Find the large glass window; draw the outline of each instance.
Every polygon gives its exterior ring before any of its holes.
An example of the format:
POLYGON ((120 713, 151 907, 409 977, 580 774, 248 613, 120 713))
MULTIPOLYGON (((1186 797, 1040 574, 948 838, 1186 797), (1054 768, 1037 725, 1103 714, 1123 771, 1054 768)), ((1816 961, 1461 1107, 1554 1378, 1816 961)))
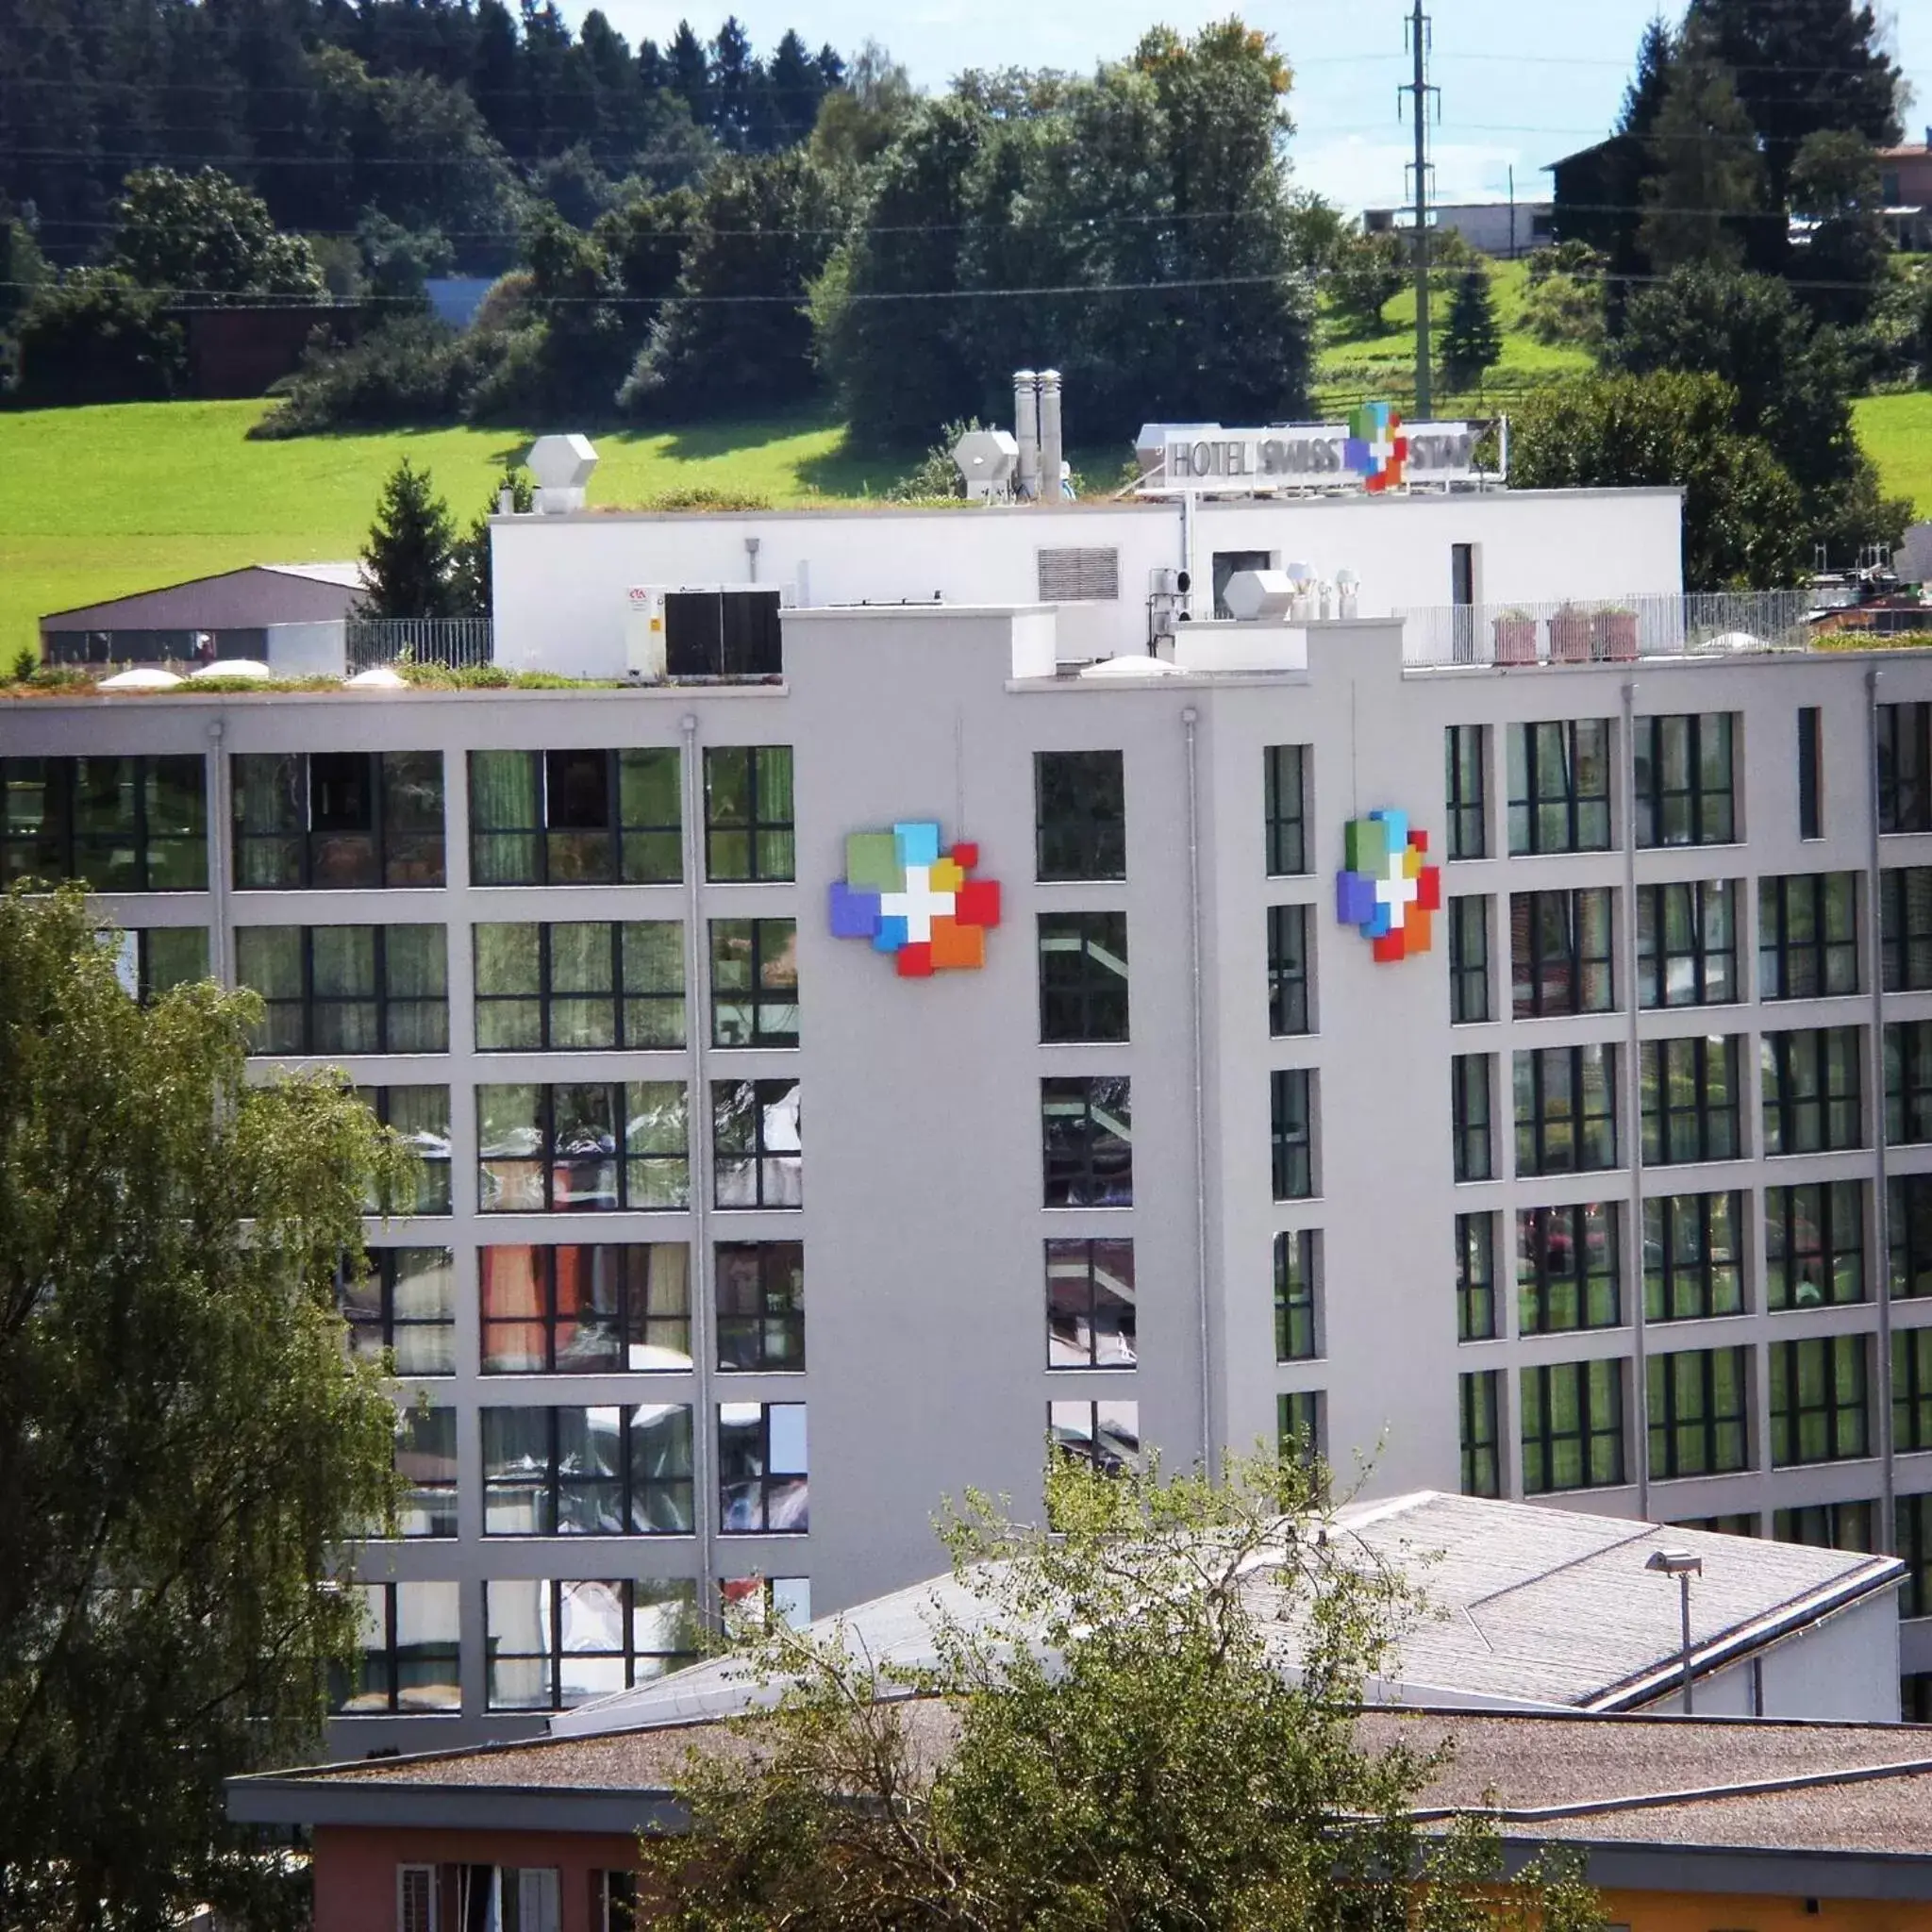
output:
POLYGON ((559 1710, 646 1683, 696 1660, 703 1647, 695 1582, 689 1579, 619 1579, 593 1581, 491 1578, 484 1583, 487 1652, 486 1696, 490 1710, 559 1710))
POLYGON ((1892 1145, 1917 1144, 1932 1141, 1932 1021, 1915 1021, 1887 1024, 1883 1031, 1887 1143, 1892 1145))
POLYGON ((1487 727, 1477 724, 1445 726, 1447 855, 1451 861, 1487 858, 1487 727))
POLYGON ((799 1038, 799 997, 795 920, 786 918, 713 920, 710 924, 712 1019, 712 1045, 719 1047, 796 1047, 799 1038))
POLYGON ((476 1048, 479 1052, 678 1048, 685 1041, 685 976, 682 924, 668 922, 492 923, 474 926, 476 1048))
POLYGON ((1049 1368, 1131 1368, 1138 1364, 1137 1314, 1133 1242, 1128 1240, 1053 1240, 1044 1242, 1047 1316, 1047 1359, 1049 1368))
POLYGON ((689 1254, 682 1243, 652 1244, 488 1245, 478 1250, 482 1370, 486 1374, 604 1374, 691 1368, 689 1254))
POLYGON ((478 1086, 479 1210, 486 1213, 683 1208, 689 1205, 689 1141, 685 1086, 680 1082, 648 1081, 625 1083, 502 1084, 478 1086))
POLYGON ((1623 1362, 1614 1359, 1528 1367, 1520 1371, 1524 1492, 1529 1495, 1620 1485, 1624 1481, 1623 1399, 1623 1362))
POLYGON ((480 1410, 485 1492, 485 1532, 490 1535, 688 1535, 692 1529, 691 1410, 688 1406, 660 1404, 619 1407, 486 1407, 480 1410))
POLYGON ((52 884, 74 880, 100 891, 207 890, 208 856, 205 761, 199 754, 180 757, 0 758, 0 888, 26 878, 52 884))
POLYGON ((1517 1019, 1612 1010, 1614 1004, 1612 959, 1612 891, 1592 888, 1511 894, 1510 910, 1513 1015, 1517 1019))
POLYGON ((1869 1454, 1867 1368, 1867 1338, 1861 1335, 1839 1335, 1772 1343, 1770 1353, 1771 1459, 1774 1467, 1860 1457, 1869 1454))
POLYGON ((1857 992, 1859 988, 1857 874, 1841 873, 1769 877, 1759 880, 1759 996, 1766 1000, 1811 999, 1857 992))
POLYGON ((1273 1191, 1276 1201, 1312 1197, 1316 1191, 1313 1158, 1314 1074, 1307 1069, 1277 1070, 1271 1074, 1271 1143, 1273 1191))
POLYGON ((1642 1008, 1731 1003, 1741 998, 1737 967, 1736 911, 1738 897, 1735 882, 1711 880, 1637 887, 1639 1004, 1642 1008))
POLYGON ((808 1432, 806 1404, 725 1403, 718 1406, 721 1531, 726 1534, 803 1533, 808 1529, 808 1432))
POLYGON ((675 883, 682 877, 680 754, 675 747, 638 747, 620 750, 473 751, 469 756, 472 883, 510 886, 612 883, 675 883))
POLYGON ((1270 876, 1298 875, 1310 871, 1307 857, 1307 786, 1309 748, 1302 745, 1267 746, 1264 751, 1265 823, 1267 872, 1270 876))
POLYGON ((1657 1322, 1703 1319, 1743 1312, 1741 1232, 1744 1215, 1742 1193, 1732 1192, 1656 1197, 1643 1202, 1643 1256, 1646 1319, 1657 1322))
POLYGON ((1850 1026, 1768 1034, 1760 1037, 1765 1155, 1803 1154, 1856 1148, 1865 1144, 1861 1100, 1862 1028, 1850 1026))
POLYGON ((1501 1461, 1500 1372, 1491 1370, 1459 1375, 1458 1390, 1461 1492, 1466 1495, 1497 1498, 1503 1494, 1503 1474, 1501 1461))
POLYGON ((346 1585, 358 1609, 359 1641, 358 1661, 347 1671, 330 1671, 329 1709, 342 1715, 412 1714, 459 1711, 459 1586, 451 1580, 346 1585))
POLYGON ((1914 1453, 1932 1449, 1932 1327, 1894 1329, 1891 1339, 1892 1365, 1893 1446, 1895 1453, 1914 1453))
POLYGON ((1520 1211, 1517 1216, 1517 1277, 1520 1331, 1525 1335, 1614 1326, 1621 1322, 1619 1218, 1616 1203, 1591 1203, 1520 1211))
POLYGON ((208 929, 199 926, 133 928, 100 936, 112 946, 118 976, 125 990, 144 1005, 176 987, 209 977, 208 929))
POLYGON ((1640 848, 1734 842, 1737 836, 1733 766, 1734 719, 1729 713, 1640 718, 1634 721, 1634 779, 1637 843, 1640 848))
POLYGON ((1651 1356, 1647 1361, 1650 1473, 1654 1479, 1688 1478, 1744 1470, 1748 1465, 1746 1410, 1747 1352, 1743 1347, 1651 1356))
POLYGON ((455 1280, 453 1253, 445 1247, 376 1247, 366 1250, 362 1268, 339 1274, 338 1292, 352 1354, 372 1359, 392 1351, 394 1374, 403 1376, 441 1375, 455 1372, 455 1280))
POLYGON ((253 1036, 253 1052, 286 1055, 444 1053, 448 1050, 447 940, 443 925, 426 925, 243 926, 235 931, 238 981, 261 996, 266 1010, 253 1036))
POLYGON ((1516 1169, 1520 1176, 1612 1169, 1618 1165, 1616 1120, 1617 1049, 1612 1045, 1587 1045, 1514 1054, 1516 1169))
POLYGON ((1040 913, 1038 922, 1041 1039, 1043 1042, 1118 1042, 1129 1038, 1127 941, 1126 915, 1122 911, 1040 913))
POLYGON ((1886 991, 1932 990, 1932 867, 1890 868, 1880 873, 1882 984, 1886 991))
POLYGON ((1768 1188, 1765 1191, 1767 1306, 1774 1310, 1855 1303, 1865 1299, 1864 1243, 1864 1183, 1855 1181, 1768 1188))
POLYGON ((1932 830, 1932 705, 1923 703, 1881 704, 1876 708, 1879 830, 1883 833, 1912 833, 1932 830))
POLYGON ((1740 1042, 1735 1037, 1695 1037, 1643 1041, 1640 1047, 1640 1087, 1643 1160, 1648 1166, 1737 1158, 1741 1154, 1740 1042))
POLYGON ((1058 1400, 1048 1404, 1048 1434, 1055 1452, 1109 1474, 1137 1466, 1140 1458, 1141 1441, 1138 1401, 1058 1400))
POLYGON ((1318 1331, 1318 1296, 1319 1234, 1314 1230, 1278 1232, 1274 1239, 1274 1263, 1276 1360, 1282 1362, 1315 1358, 1321 1352, 1318 1331))
POLYGON ((365 1202, 365 1211, 441 1215, 451 1213, 451 1102, 448 1085, 358 1087, 354 1091, 382 1124, 401 1138, 416 1158, 413 1196, 402 1201, 383 1203, 371 1198, 365 1202))
POLYGON ((1309 970, 1310 953, 1307 906, 1271 906, 1267 910, 1268 974, 1270 1034, 1275 1038, 1310 1032, 1309 970))
POLYGON ((1932 1295, 1932 1173, 1890 1177, 1888 1183, 1888 1236, 1890 1252, 1891 1294, 1896 1298, 1908 1299, 1932 1295))
POLYGON ((1508 798, 1508 842, 1511 855, 1607 850, 1610 844, 1610 724, 1608 719, 1507 724, 1506 732, 1508 798))
POLYGON ((803 1243, 795 1241, 718 1243, 714 1248, 717 1365, 722 1372, 797 1372, 806 1368, 803 1243))
POLYGON ((1494 1219, 1491 1214, 1457 1215, 1454 1227, 1458 1341, 1491 1340, 1497 1337, 1494 1219))
POLYGON ((1900 1615, 1905 1618, 1921 1618, 1932 1613, 1932 1494, 1897 1495, 1894 1502, 1895 1551, 1906 1565, 1906 1576, 1900 1595, 1900 1615))
POLYGON ((1045 1077, 1041 1082, 1043 1155, 1043 1201, 1048 1208, 1123 1207, 1132 1205, 1133 1188, 1130 1080, 1121 1075, 1045 1077))
POLYGON ((1480 1024, 1491 1020, 1489 929, 1490 899, 1486 894, 1453 897, 1448 902, 1449 962, 1452 1024, 1480 1024))
POLYGON ((790 1209, 803 1207, 801 1088, 797 1081, 781 1078, 711 1082, 714 1206, 720 1208, 790 1209))
POLYGON ((1773 1513, 1773 1536, 1775 1541, 1812 1547, 1859 1553, 1873 1553, 1876 1511, 1874 1502, 1860 1500, 1777 1508, 1773 1513))
POLYGON ((1797 711, 1799 833, 1801 841, 1815 841, 1823 836, 1822 782, 1823 744, 1822 708, 1803 707, 1797 711))
POLYGON ((1041 881, 1116 880, 1125 877, 1125 818, 1123 754, 1116 750, 1035 753, 1037 876, 1041 881))
POLYGON ((234 835, 234 882, 237 889, 440 887, 445 883, 443 770, 440 751, 237 754, 231 762, 234 835))
POLYGON ((793 820, 793 754, 790 745, 709 748, 704 753, 707 877, 713 881, 790 881, 795 876, 795 831, 793 820))
POLYGON ((458 1468, 455 1409, 414 1407, 398 1411, 393 1457, 395 1472, 406 1486, 398 1515, 398 1532, 404 1539, 446 1539, 458 1536, 458 1468))
POLYGON ((1457 1183, 1490 1180, 1494 1176, 1494 1163, 1491 1096, 1493 1055, 1464 1055, 1451 1058, 1453 1176, 1457 1183))

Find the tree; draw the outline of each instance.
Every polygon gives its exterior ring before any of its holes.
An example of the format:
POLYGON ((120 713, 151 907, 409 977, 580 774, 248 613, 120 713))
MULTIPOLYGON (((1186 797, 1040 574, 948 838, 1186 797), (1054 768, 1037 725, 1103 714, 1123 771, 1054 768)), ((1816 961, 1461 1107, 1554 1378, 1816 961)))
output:
POLYGON ((709 93, 709 64, 704 45, 687 21, 681 19, 667 50, 668 88, 686 102, 696 124, 706 128, 712 125, 709 93))
POLYGON ((186 353, 182 326, 163 313, 165 298, 134 285, 125 275, 111 270, 80 268, 36 291, 16 326, 20 358, 19 398, 29 405, 57 405, 169 399, 186 377, 186 353))
POLYGON ((1384 1924, 1438 1932, 1528 1919, 1550 1932, 1578 1932, 1598 1923, 1594 1897, 1569 1876, 1540 1869, 1505 1883, 1493 1827, 1467 1819, 1443 1835, 1424 1835, 1409 1817, 1435 1766, 1420 1753, 1367 1750, 1355 1735, 1365 1685, 1412 1606, 1407 1587, 1381 1571, 1349 1565, 1318 1501, 1318 1474, 1258 1457, 1229 1463, 1218 1486, 1205 1475, 1107 1474, 1058 1457, 1046 1475, 1050 1536, 975 1495, 949 1525, 956 1581, 978 1600, 973 1622, 936 1610, 927 1621, 937 1660, 927 1669, 875 1664, 831 1638, 775 1630, 753 1641, 749 1669, 789 1686, 775 1711, 741 1722, 744 1749, 691 1761, 683 1788, 691 1832, 644 1841, 646 1881, 676 1932, 782 1924, 805 1932, 1101 1932, 1283 1925, 1321 1932, 1384 1924), (1301 1653, 1290 1675, 1276 1648, 1291 1630, 1301 1653))
POLYGON ((294 1915, 274 1866, 224 1820, 223 1777, 309 1753, 319 1742, 329 1669, 352 1659, 358 1641, 352 1598, 331 1585, 336 1552, 392 1515, 394 1411, 375 1365, 346 1362, 333 1286, 343 1257, 359 1258, 364 1185, 397 1188, 399 1154, 338 1075, 251 1083, 244 1056, 260 1002, 203 982, 140 1003, 120 985, 116 945, 78 891, 38 899, 17 891, 0 900, 0 1927, 161 1932, 205 1902, 264 1928, 294 1915))
POLYGON ((498 513, 498 495, 508 490, 513 513, 528 514, 534 504, 534 488, 528 473, 519 466, 507 463, 489 500, 465 535, 453 548, 450 570, 452 614, 487 619, 493 613, 493 580, 490 518, 498 513))
POLYGON ((1754 129, 1736 93, 1733 76, 1696 34, 1687 32, 1674 45, 1661 102, 1646 142, 1650 166, 1641 192, 1644 208, 1638 242, 1654 270, 1664 271, 1689 262, 1736 267, 1742 259, 1749 219, 1762 205, 1762 174, 1754 129))
POLYGON ((431 478, 404 457, 385 483, 361 558, 367 589, 358 614, 376 619, 444 617, 453 614, 451 570, 454 535, 446 503, 434 493, 431 478))
POLYGON ((1790 257, 1790 279, 1814 316, 1842 325, 1860 323, 1870 312, 1886 275, 1891 246, 1885 224, 1877 156, 1862 137, 1845 130, 1824 130, 1808 135, 1800 146, 1791 169, 1791 210, 1810 225, 1807 241, 1790 257))
POLYGON ((1441 349, 1444 383, 1451 390, 1465 391, 1478 386, 1489 370, 1502 358, 1503 341, 1487 268, 1477 263, 1463 272, 1455 285, 1441 349))
POLYGON ((1336 309, 1347 319, 1358 335, 1376 335, 1384 332, 1386 305, 1409 283, 1410 273, 1404 242, 1391 230, 1343 237, 1328 266, 1328 283, 1336 309))
POLYGON ((325 292, 321 271, 306 240, 277 232, 265 202, 210 167, 190 176, 161 167, 130 173, 116 208, 109 261, 142 286, 174 294, 271 294, 319 297, 325 292))
POLYGON ((1683 538, 1685 582, 1691 591, 1779 587, 1797 582, 1811 564, 1801 492, 1769 443, 1732 427, 1740 411, 1736 390, 1712 375, 1664 370, 1640 376, 1618 375, 1574 381, 1534 391, 1511 412, 1511 482, 1524 488, 1674 487, 1684 490, 1683 538))

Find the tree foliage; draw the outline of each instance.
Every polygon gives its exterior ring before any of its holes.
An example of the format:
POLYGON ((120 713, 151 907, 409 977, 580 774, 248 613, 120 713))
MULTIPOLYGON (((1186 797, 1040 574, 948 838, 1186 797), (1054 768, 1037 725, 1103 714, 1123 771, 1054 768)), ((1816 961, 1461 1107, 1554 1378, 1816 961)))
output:
POLYGON ((1384 331, 1386 305, 1408 284, 1411 275, 1403 238, 1389 230, 1345 237, 1327 262, 1328 285, 1336 308, 1359 335, 1375 335, 1384 331))
POLYGON ((1674 43, 1660 103, 1645 142, 1650 168, 1641 187, 1644 208, 1637 238, 1648 264, 1660 272, 1690 262, 1734 266, 1741 261, 1751 215, 1762 206, 1763 183, 1755 130, 1737 94, 1733 75, 1699 35, 1688 32, 1674 43))
POLYGON ((231 294, 318 297, 325 292, 320 269, 306 240, 278 232, 264 201, 214 169, 205 167, 191 176, 161 167, 129 174, 115 208, 109 262, 142 287, 191 299, 231 294))
POLYGON ((142 288, 115 270, 76 268, 35 290, 15 327, 20 358, 19 400, 31 406, 165 400, 176 393, 186 375, 186 342, 180 324, 165 313, 165 299, 142 288))
POLYGON ((456 614, 452 570, 456 539, 447 505, 435 491, 429 474, 417 470, 405 456, 386 480, 361 557, 366 591, 359 606, 360 615, 379 619, 443 617, 456 614))
POLYGON ((1455 283, 1440 351, 1444 382, 1450 390, 1466 391, 1478 387, 1489 369, 1501 359, 1503 341, 1487 267, 1477 264, 1463 271, 1455 283))
POLYGON ((1494 1832, 1474 1821, 1430 1843, 1408 1819, 1433 1761, 1410 1750, 1365 1750, 1354 1729, 1366 1684, 1414 1603, 1402 1579, 1343 1558, 1320 1501, 1320 1474, 1260 1457, 1230 1461, 1217 1484, 1199 1474, 1105 1476, 1065 1458, 1048 1468, 1048 1533, 974 1495, 948 1527, 956 1577, 984 1607, 972 1623, 937 1610, 928 1619, 935 1662, 915 1668, 876 1662, 833 1637, 773 1631, 754 1645, 747 1669, 789 1685, 775 1711, 741 1722, 743 1752, 692 1760, 683 1791, 692 1820, 690 1835, 645 1841, 646 1882, 679 1932, 959 1928, 961 1932, 1206 1932, 1206 1928, 1404 1926, 1425 1932, 1508 1924, 1578 1932, 1599 1921, 1592 1896, 1566 1875, 1540 1871, 1504 1885, 1494 1832), (1280 1645, 1291 1635, 1297 1669, 1284 1672, 1280 1645))
POLYGON ((364 1186, 399 1182, 395 1146, 347 1090, 326 1074, 258 1086, 245 1077, 246 1039, 260 1003, 204 982, 139 1005, 118 979, 115 947, 78 891, 38 900, 17 891, 0 900, 0 1927, 139 1932, 174 1925, 195 1902, 213 1902, 263 1927, 281 1919, 276 1875, 224 1821, 221 1779, 316 1747, 329 1668, 352 1656, 357 1639, 350 1599, 328 1587, 333 1553, 391 1514, 393 1410, 375 1368, 346 1363, 332 1286, 341 1257, 359 1255, 364 1186))

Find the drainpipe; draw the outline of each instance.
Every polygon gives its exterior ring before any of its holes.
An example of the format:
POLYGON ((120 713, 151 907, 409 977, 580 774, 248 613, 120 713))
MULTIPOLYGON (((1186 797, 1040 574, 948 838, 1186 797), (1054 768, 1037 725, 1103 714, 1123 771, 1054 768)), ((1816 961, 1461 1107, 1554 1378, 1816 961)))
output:
POLYGON ((1182 491, 1180 497, 1180 570, 1190 580, 1190 587, 1181 592, 1183 608, 1191 611, 1194 591, 1192 586, 1195 580, 1194 566, 1197 504, 1194 491, 1182 491))
POLYGON ((1210 1483, 1215 1479, 1216 1445, 1212 1409, 1211 1333, 1208 1261, 1207 1141, 1205 1112, 1205 1033, 1198 789, 1197 709, 1191 704, 1181 713, 1185 745, 1191 1040, 1192 1112, 1195 1199, 1195 1255, 1202 1470, 1210 1483))
POLYGON ((219 714, 207 725, 212 780, 209 791, 210 974, 219 985, 229 986, 229 928, 232 839, 232 804, 229 764, 225 751, 225 721, 219 714))
POLYGON ((1634 769, 1634 706, 1637 686, 1633 679, 1622 685, 1622 740, 1620 757, 1624 875, 1624 945, 1627 1079, 1630 1105, 1626 1125, 1628 1137, 1628 1228, 1624 1246, 1627 1260, 1624 1271, 1632 1297, 1633 1356, 1632 1395, 1639 1515, 1646 1521, 1651 1516, 1648 1419, 1647 1341, 1643 1245, 1641 1052, 1639 1019, 1638 925, 1634 769))
POLYGON ((1876 1538, 1881 1553, 1896 1554, 1894 1437, 1893 1424, 1892 1310, 1884 1041, 1884 1004, 1879 789, 1876 721, 1880 671, 1874 666, 1866 671, 1868 861, 1870 885, 1867 894, 1867 948, 1871 963, 1871 1041, 1867 1056, 1875 1154, 1874 1223, 1878 1324, 1876 1377, 1878 1450, 1881 1468, 1881 1521, 1876 1538))
POLYGON ((742 540, 747 558, 748 581, 755 584, 758 581, 758 563, 761 541, 758 535, 748 535, 742 540))

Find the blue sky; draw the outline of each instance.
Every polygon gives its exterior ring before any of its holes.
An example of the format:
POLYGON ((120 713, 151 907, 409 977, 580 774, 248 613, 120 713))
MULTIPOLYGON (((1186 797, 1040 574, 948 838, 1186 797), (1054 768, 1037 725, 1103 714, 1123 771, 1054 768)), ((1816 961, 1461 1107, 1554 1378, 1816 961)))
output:
MULTIPOLYGON (((1438 199, 1504 199, 1512 165, 1519 199, 1547 192, 1543 165, 1608 130, 1654 0, 1434 0, 1434 78, 1443 90, 1441 124, 1434 132, 1438 199)), ((847 51, 871 37, 887 46, 923 87, 937 87, 966 66, 1052 66, 1079 70, 1126 51, 1144 27, 1161 20, 1184 31, 1232 10, 1228 0, 1182 0, 1142 10, 1097 0, 906 0, 890 10, 855 0, 731 0, 762 52, 790 25, 847 51)), ((1292 150, 1298 180, 1350 209, 1402 202, 1407 142, 1397 117, 1396 87, 1407 75, 1401 0, 1284 0, 1241 9, 1273 33, 1297 71, 1291 108, 1299 129, 1292 150)), ((1893 47, 1916 91, 1907 137, 1920 140, 1932 114, 1932 3, 1906 0, 1895 8, 1893 47)), ((629 39, 669 39, 682 9, 652 0, 604 0, 606 13, 629 39)), ((691 13, 700 33, 711 33, 725 8, 691 13)), ((565 11, 580 20, 583 0, 571 0, 565 11)))

